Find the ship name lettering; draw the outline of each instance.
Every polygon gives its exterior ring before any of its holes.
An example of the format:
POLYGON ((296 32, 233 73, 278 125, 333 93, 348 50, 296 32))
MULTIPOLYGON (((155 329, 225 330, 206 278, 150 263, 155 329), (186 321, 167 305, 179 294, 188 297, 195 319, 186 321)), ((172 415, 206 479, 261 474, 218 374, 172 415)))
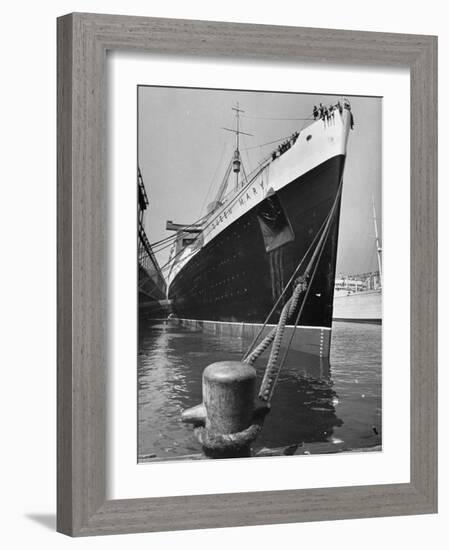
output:
POLYGON ((244 204, 244 200, 243 198, 239 198, 239 203, 242 207, 244 204))
POLYGON ((257 195, 257 189, 254 187, 252 187, 253 194, 256 195, 257 195))

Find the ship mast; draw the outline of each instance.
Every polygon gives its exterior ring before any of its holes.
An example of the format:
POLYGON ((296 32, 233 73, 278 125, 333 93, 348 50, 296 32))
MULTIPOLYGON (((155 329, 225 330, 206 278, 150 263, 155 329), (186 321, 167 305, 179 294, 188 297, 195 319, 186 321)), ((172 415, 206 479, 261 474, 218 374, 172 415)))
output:
POLYGON ((382 250, 379 239, 377 222, 376 211, 374 201, 374 197, 372 197, 373 216, 374 222, 375 235, 376 243, 376 247, 378 263, 380 279, 382 282, 382 273, 381 254, 382 250))
POLYGON ((240 154, 239 145, 239 138, 240 134, 241 134, 253 137, 253 135, 245 132, 240 131, 240 113, 244 113, 246 111, 240 109, 238 101, 236 106, 231 109, 235 111, 236 121, 236 129, 232 129, 223 127, 222 129, 235 133, 236 137, 236 145, 233 157, 232 164, 232 169, 236 176, 235 185, 235 189, 238 189, 238 179, 242 163, 240 154))

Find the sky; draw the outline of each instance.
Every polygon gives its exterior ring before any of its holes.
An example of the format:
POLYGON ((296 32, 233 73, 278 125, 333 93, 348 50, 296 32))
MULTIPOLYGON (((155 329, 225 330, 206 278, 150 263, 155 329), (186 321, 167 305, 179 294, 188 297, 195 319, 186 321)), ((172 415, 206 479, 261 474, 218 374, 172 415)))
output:
MULTIPOLYGON (((138 161, 150 203, 146 214, 145 227, 151 243, 174 234, 165 230, 166 220, 189 225, 205 214, 207 205, 215 196, 235 147, 235 136, 222 128, 235 128, 235 113, 231 108, 237 104, 245 111, 240 118, 240 129, 253 137, 241 135, 240 150, 247 173, 256 167, 260 160, 276 148, 277 144, 265 144, 287 136, 309 124, 313 106, 321 103, 328 104, 343 96, 318 95, 295 93, 267 92, 138 86, 138 161)), ((377 270, 373 207, 374 199, 380 239, 382 235, 381 187, 382 167, 381 148, 382 122, 382 98, 346 96, 350 101, 356 125, 349 136, 344 177, 337 258, 337 272, 348 275, 377 270)), ((161 267, 167 262, 169 247, 155 253, 161 267)))

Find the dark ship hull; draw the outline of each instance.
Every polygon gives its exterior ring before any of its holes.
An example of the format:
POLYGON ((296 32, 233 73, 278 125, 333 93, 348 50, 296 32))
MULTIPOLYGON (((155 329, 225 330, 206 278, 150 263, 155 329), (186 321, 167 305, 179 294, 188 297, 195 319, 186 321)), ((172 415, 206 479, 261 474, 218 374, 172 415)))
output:
MULTIPOLYGON (((345 155, 339 155, 330 159, 301 176, 255 206, 203 247, 176 276, 170 286, 168 296, 172 304, 172 311, 178 318, 209 321, 247 323, 263 323, 296 267, 322 226, 335 200, 343 172, 345 155), (271 209, 269 203, 274 204, 283 219, 277 232, 269 232, 272 240, 283 238, 286 242, 270 251, 264 224, 264 211, 271 209)), ((312 327, 330 327, 332 322, 332 311, 339 219, 339 204, 303 313, 300 324, 312 327)))

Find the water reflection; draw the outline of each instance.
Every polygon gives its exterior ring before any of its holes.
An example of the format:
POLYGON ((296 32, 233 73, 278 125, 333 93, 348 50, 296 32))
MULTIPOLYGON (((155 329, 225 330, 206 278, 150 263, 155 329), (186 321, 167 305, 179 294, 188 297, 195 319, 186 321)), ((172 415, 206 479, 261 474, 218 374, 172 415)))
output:
MULTIPOLYGON (((280 374, 272 402, 272 410, 266 419, 263 431, 256 443, 255 448, 267 447, 272 448, 305 443, 309 444, 322 443, 330 446, 343 443, 348 447, 357 448, 377 444, 381 442, 381 392, 380 327, 348 325, 341 323, 334 326, 331 358, 332 368, 327 360, 293 351, 289 355, 287 362, 280 374)), ((142 320, 139 325, 138 398, 139 457, 154 456, 164 458, 199 452, 200 448, 191 427, 180 423, 181 411, 201 402, 201 378, 203 369, 212 362, 223 360, 240 360, 249 343, 241 338, 217 336, 187 329, 168 323, 153 323, 142 320)), ((261 380, 266 361, 263 356, 255 367, 261 380)))
MULTIPOLYGON (((332 435, 334 427, 342 425, 343 421, 337 417, 335 406, 338 402, 338 397, 331 378, 329 361, 292 351, 287 367, 281 372, 272 402, 272 411, 266 420, 263 433, 257 443, 270 447, 278 447, 294 443, 327 441, 332 435)), ((264 366, 262 364, 260 368, 262 374, 264 366)))

